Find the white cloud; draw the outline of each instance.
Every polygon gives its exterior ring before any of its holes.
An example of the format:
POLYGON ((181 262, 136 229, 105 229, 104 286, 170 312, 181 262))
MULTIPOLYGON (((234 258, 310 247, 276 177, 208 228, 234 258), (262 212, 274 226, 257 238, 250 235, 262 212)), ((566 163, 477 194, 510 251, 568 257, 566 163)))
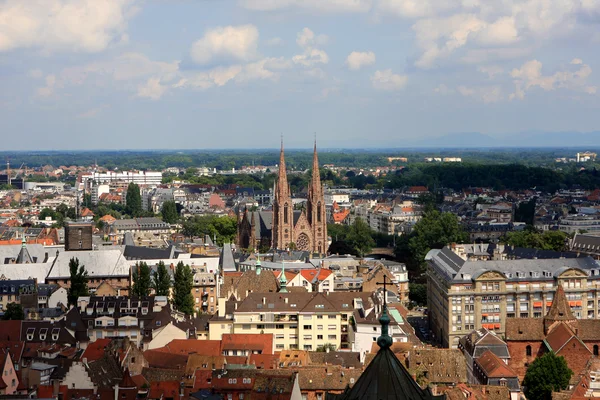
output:
POLYGON ((346 62, 350 70, 358 70, 364 66, 372 65, 376 62, 376 58, 375 53, 371 51, 367 52, 362 52, 352 51, 348 56, 346 62))
POLYGON ((538 87, 546 91, 551 91, 560 88, 576 91, 584 92, 590 94, 595 94, 598 89, 594 86, 587 85, 587 80, 592 72, 591 67, 579 59, 575 59, 570 63, 579 67, 579 69, 574 71, 565 70, 556 72, 552 75, 543 76, 542 71, 542 63, 537 60, 532 60, 525 63, 518 69, 514 68, 510 75, 514 78, 515 88, 515 92, 510 95, 510 99, 524 99, 526 92, 532 88, 538 87))
MULTIPOLYGON (((43 97, 49 97, 54 94, 55 90, 57 87, 57 80, 55 75, 51 74, 46 76, 45 81, 45 86, 38 88, 37 93, 38 96, 43 97)), ((59 84, 58 87, 59 87, 63 86, 59 84)))
POLYGON ((312 67, 317 64, 327 64, 329 61, 328 53, 313 46, 318 45, 326 44, 329 38, 325 35, 315 35, 313 31, 305 27, 302 31, 297 34, 297 39, 296 41, 299 46, 304 49, 304 53, 293 56, 292 60, 295 64, 299 64, 305 67, 312 67))
POLYGON ((249 61, 257 57, 257 50, 259 34, 258 29, 253 25, 249 25, 219 27, 206 31, 205 35, 193 44, 190 52, 192 60, 198 64, 205 65, 220 59, 232 59, 238 61, 249 61))
POLYGON ((288 8, 295 8, 304 9, 321 12, 353 12, 357 13, 370 11, 373 0, 240 0, 239 2, 243 7, 254 10, 267 11, 281 10, 288 8))
POLYGON ((285 43, 283 39, 279 37, 275 37, 266 41, 266 45, 273 47, 277 46, 281 46, 285 43))
POLYGON ((328 36, 323 34, 317 35, 311 30, 306 27, 297 34, 297 39, 296 41, 299 46, 303 48, 308 48, 319 45, 326 45, 329 40, 328 36))
POLYGON ((0 51, 7 51, 20 48, 40 48, 46 52, 59 51, 73 51, 96 52, 102 51, 122 36, 127 26, 127 21, 134 12, 134 0, 112 0, 108 1, 90 0, 27 0, 25 1, 6 1, 0 3, 0 51))
POLYGON ((138 87, 137 95, 138 97, 147 98, 154 100, 160 99, 167 90, 169 88, 166 86, 161 84, 160 78, 149 78, 146 82, 138 87))
POLYGON ((28 75, 33 78, 35 79, 39 79, 43 77, 43 71, 39 69, 33 69, 31 70, 30 70, 28 75))
POLYGON ((384 90, 393 91, 402 89, 406 84, 408 80, 407 76, 403 75, 394 74, 390 68, 385 70, 377 70, 371 78, 371 80, 373 87, 380 90, 384 90))

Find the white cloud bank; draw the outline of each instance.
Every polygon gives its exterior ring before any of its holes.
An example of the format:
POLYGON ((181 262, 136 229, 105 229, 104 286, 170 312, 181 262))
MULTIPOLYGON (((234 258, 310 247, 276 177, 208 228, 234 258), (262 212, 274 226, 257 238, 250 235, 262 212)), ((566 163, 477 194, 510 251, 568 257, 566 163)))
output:
POLYGON ((193 44, 190 52, 192 60, 200 65, 205 65, 215 61, 225 59, 245 62, 256 58, 258 45, 259 34, 258 30, 254 25, 248 24, 249 25, 217 27, 207 30, 204 36, 193 44))
POLYGON ((390 68, 385 70, 377 70, 371 78, 371 80, 373 87, 379 90, 394 91, 400 90, 404 88, 408 80, 408 77, 404 75, 394 74, 390 68))
POLYGON ((346 64, 350 70, 358 70, 365 66, 373 65, 376 61, 375 53, 371 51, 367 52, 362 52, 352 51, 348 56, 346 60, 346 64))

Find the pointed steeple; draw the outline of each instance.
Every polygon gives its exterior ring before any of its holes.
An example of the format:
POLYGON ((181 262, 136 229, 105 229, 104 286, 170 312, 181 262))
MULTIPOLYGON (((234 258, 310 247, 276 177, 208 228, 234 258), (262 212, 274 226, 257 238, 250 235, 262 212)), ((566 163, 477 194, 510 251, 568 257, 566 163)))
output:
POLYGON ((312 177, 312 183, 311 187, 313 191, 317 191, 318 194, 321 189, 321 185, 319 165, 317 151, 317 146, 316 139, 315 137, 313 154, 312 177))
POLYGON ((288 187, 286 166, 284 154, 283 135, 281 141, 281 146, 280 155, 279 166, 276 195, 280 195, 287 194, 288 187))
POLYGON ((287 279, 285 275, 285 263, 283 259, 282 260, 282 270, 280 278, 280 288, 279 292, 283 293, 287 293, 287 279))
POLYGON ((557 287, 552 304, 545 317, 544 318, 544 327, 546 334, 550 331, 553 325, 557 322, 577 323, 577 321, 572 312, 563 288, 560 283, 557 287))
POLYGON ((34 263, 33 262, 33 260, 27 249, 27 246, 25 234, 23 234, 22 241, 22 246, 17 257, 16 262, 18 264, 34 263))

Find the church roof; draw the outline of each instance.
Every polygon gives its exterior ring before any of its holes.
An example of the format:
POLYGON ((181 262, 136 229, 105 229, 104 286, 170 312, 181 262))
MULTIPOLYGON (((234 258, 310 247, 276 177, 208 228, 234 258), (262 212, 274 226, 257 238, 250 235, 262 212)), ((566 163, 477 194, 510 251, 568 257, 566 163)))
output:
POLYGON ((380 349, 375 357, 352 388, 347 388, 344 393, 336 395, 327 394, 326 400, 393 400, 397 399, 408 400, 445 399, 444 395, 438 396, 434 396, 429 388, 423 389, 413 380, 410 374, 388 347, 385 347, 380 349))
POLYGON ((221 270, 227 272, 236 271, 236 265, 233 254, 232 248, 230 243, 225 243, 224 242, 219 261, 219 266, 221 270))

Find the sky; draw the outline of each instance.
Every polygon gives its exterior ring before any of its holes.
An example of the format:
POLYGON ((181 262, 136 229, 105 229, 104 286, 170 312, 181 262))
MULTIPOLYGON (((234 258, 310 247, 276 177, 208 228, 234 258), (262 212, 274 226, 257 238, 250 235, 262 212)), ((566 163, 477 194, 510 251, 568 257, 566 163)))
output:
POLYGON ((343 148, 398 148, 409 142, 460 132, 480 132, 498 137, 528 131, 600 131, 600 0, 15 0, 0 0, 0 136, 3 150, 278 148, 281 134, 287 147, 310 149, 315 133, 320 147, 343 148))

